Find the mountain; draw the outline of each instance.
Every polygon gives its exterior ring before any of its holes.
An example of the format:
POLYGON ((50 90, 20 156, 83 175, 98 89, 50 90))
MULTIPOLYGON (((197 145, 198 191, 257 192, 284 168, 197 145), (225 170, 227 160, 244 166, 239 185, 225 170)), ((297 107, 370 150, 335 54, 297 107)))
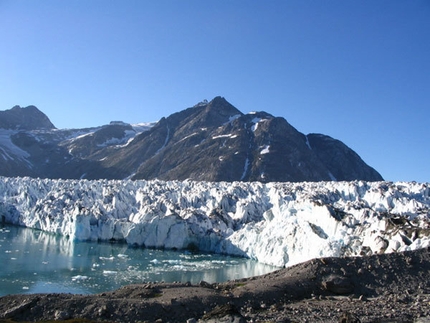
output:
POLYGON ((275 117, 266 112, 243 113, 220 96, 209 102, 204 101, 192 107, 166 117, 155 123, 132 125, 121 122, 112 122, 108 125, 85 129, 56 129, 45 115, 34 107, 21 108, 17 107, 1 112, 0 135, 0 157, 5 161, 0 167, 0 176, 25 176, 49 178, 90 179, 145 179, 219 181, 259 181, 263 182, 286 181, 296 182, 301 181, 361 180, 374 181, 382 180, 381 175, 367 164, 352 150, 340 141, 321 134, 302 135, 282 117, 275 117))
POLYGON ((5 129, 33 130, 44 129, 55 129, 55 126, 51 122, 48 117, 39 110, 34 106, 29 106, 25 108, 21 108, 20 106, 14 106, 12 109, 4 111, 0 111, 0 128, 5 129))

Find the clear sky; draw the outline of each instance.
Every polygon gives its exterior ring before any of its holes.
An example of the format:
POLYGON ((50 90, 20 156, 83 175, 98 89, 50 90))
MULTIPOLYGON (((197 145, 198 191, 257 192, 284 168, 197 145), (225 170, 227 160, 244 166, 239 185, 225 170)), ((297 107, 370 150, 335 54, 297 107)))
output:
POLYGON ((69 0, 0 0, 0 111, 16 106, 35 105, 48 116, 57 128, 77 128, 102 125, 117 120, 133 123, 153 121, 219 95, 224 97, 242 112, 263 111, 283 117, 302 133, 322 133, 343 141, 388 180, 430 182, 430 0, 314 0, 229 0, 69 0))

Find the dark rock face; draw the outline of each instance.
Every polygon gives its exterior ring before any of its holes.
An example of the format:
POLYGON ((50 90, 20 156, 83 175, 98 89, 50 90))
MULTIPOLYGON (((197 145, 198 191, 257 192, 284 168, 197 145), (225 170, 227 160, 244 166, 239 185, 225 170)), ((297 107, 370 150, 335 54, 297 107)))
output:
POLYGON ((319 134, 310 134, 307 136, 310 145, 318 157, 326 166, 334 178, 348 181, 357 179, 372 180, 380 176, 377 171, 367 165, 360 157, 360 156, 340 141, 325 135, 319 134))
POLYGON ((29 106, 25 108, 21 108, 20 106, 14 106, 12 109, 4 111, 0 111, 0 128, 7 129, 33 130, 46 129, 55 129, 55 126, 51 122, 48 117, 39 110, 34 106, 29 106))
MULTIPOLYGON (((55 178, 122 179, 126 178, 143 179, 221 181, 259 181, 264 182, 283 181, 362 180, 375 181, 383 179, 373 168, 365 164, 357 154, 341 142, 327 136, 313 134, 306 136, 298 131, 283 118, 273 116, 265 112, 244 114, 220 96, 209 102, 205 101, 195 106, 163 118, 153 126, 142 132, 137 131, 130 125, 119 122, 115 122, 99 128, 50 132, 37 130, 15 133, 10 138, 14 145, 26 153, 21 154, 22 167, 10 165, 20 159, 12 157, 8 166, 0 166, 0 175, 13 176, 23 175, 55 178)), ((3 149, 0 142, 0 156, 3 149)))

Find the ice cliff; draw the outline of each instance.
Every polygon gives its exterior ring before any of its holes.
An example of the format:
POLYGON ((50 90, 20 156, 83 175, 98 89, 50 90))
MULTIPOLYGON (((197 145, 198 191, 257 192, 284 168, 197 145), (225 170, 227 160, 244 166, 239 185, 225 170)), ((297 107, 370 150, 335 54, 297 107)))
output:
POLYGON ((428 183, 403 182, 323 182, 273 183, 217 182, 169 181, 61 180, 0 177, 0 219, 5 222, 65 235, 78 240, 121 240, 131 245, 160 248, 195 248, 201 250, 250 257, 262 262, 278 266, 289 266, 316 257, 354 255, 399 251, 430 247, 430 191, 428 183))

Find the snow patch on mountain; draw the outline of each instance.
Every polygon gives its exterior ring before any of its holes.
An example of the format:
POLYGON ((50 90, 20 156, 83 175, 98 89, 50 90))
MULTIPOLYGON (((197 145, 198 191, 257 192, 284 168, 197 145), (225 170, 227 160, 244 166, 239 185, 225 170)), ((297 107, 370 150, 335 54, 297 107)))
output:
POLYGON ((124 147, 131 143, 137 134, 134 130, 125 130, 124 133, 124 137, 120 138, 113 137, 100 144, 96 145, 101 148, 103 147, 114 146, 118 148, 124 147))
POLYGON ((251 126, 251 130, 254 132, 256 131, 258 127, 258 123, 263 119, 257 117, 251 120, 253 121, 250 121, 254 124, 251 126))
POLYGON ((251 130, 254 132, 256 131, 258 127, 260 122, 268 121, 266 120, 268 119, 258 118, 260 117, 257 117, 253 118, 251 122, 254 124, 251 126, 251 130))
POLYGON ((94 136, 95 132, 100 129, 93 129, 92 131, 81 133, 83 134, 77 134, 73 136, 73 137, 68 140, 71 142, 73 142, 79 140, 88 136, 94 136))
POLYGON ((268 154, 270 151, 270 145, 265 145, 267 146, 264 146, 262 150, 260 152, 261 155, 268 154))
POLYGON ((278 266, 288 266, 316 257, 358 255, 408 250, 430 247, 430 183, 378 182, 338 182, 264 183, 169 181, 59 180, 24 178, 0 178, 0 220, 6 222, 65 235, 78 240, 115 240, 124 241, 131 245, 161 248, 198 248, 205 251, 250 257, 262 262, 278 266))
POLYGON ((224 134, 226 135, 221 135, 213 136, 212 139, 227 138, 231 138, 233 139, 237 137, 237 135, 235 134, 224 134))
POLYGON ((143 132, 147 131, 153 127, 157 122, 145 122, 143 123, 131 124, 131 125, 133 129, 136 133, 136 135, 137 135, 143 132))
POLYGON ((178 141, 177 143, 184 141, 196 135, 199 135, 197 134, 199 133, 195 132, 191 134, 187 136, 186 136, 178 141))
POLYGON ((305 136, 306 138, 306 144, 311 151, 312 149, 312 148, 309 142, 309 139, 307 135, 305 136))
POLYGON ((30 165, 32 164, 26 159, 30 157, 30 154, 24 150, 15 145, 12 141, 11 136, 17 133, 17 131, 5 129, 0 129, 0 154, 4 160, 10 159, 8 160, 15 160, 15 158, 20 159, 25 161, 30 165))
POLYGON ((241 117, 241 114, 235 114, 237 115, 230 116, 228 122, 227 122, 223 125, 229 124, 230 122, 230 124, 237 119, 241 117))
POLYGON ((207 105, 208 104, 208 100, 206 99, 204 99, 204 100, 200 102, 193 106, 196 107, 202 107, 207 105))
POLYGON ((170 139, 170 128, 167 124, 166 126, 167 132, 165 140, 162 146, 162 147, 159 148, 155 154, 157 155, 158 154, 165 148, 170 139))
POLYGON ((243 171, 241 178, 241 180, 244 180, 248 172, 250 163, 249 158, 246 158, 243 171))
MULTIPOLYGON (((100 144, 96 144, 98 145, 96 146, 100 148, 114 145, 117 146, 121 146, 124 142, 124 138, 117 138, 113 137, 100 144)), ((127 140, 128 142, 128 137, 127 140)))

